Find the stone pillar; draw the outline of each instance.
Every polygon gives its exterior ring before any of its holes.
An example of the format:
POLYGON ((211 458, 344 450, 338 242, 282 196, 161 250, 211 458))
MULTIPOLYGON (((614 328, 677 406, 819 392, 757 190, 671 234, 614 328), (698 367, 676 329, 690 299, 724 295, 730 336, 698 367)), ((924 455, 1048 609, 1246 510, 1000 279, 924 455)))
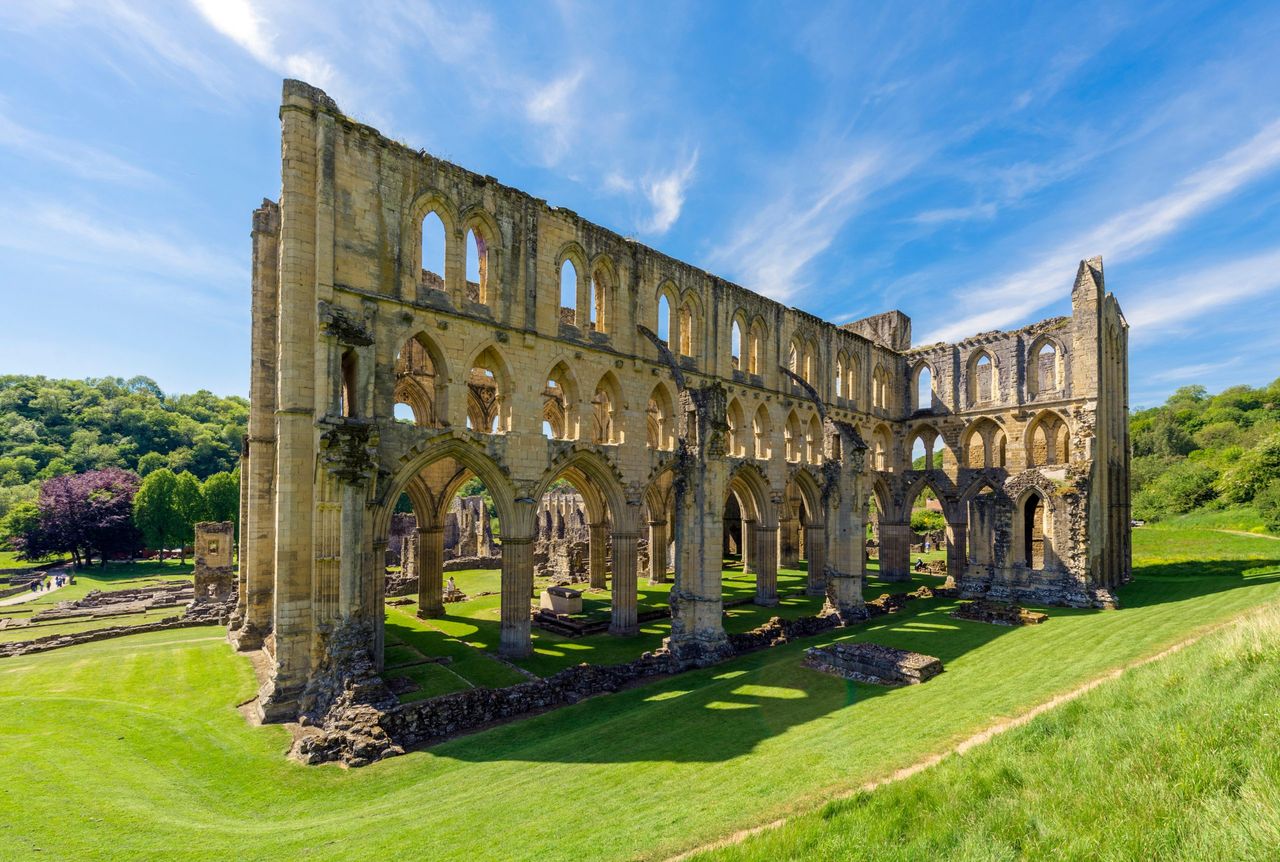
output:
POLYGON ((248 650, 260 648, 272 626, 274 578, 276 437, 275 420, 277 376, 278 320, 280 209, 274 202, 265 201, 253 214, 253 244, 250 409, 247 438, 247 468, 241 474, 241 480, 247 491, 246 514, 240 525, 244 549, 239 562, 243 580, 240 599, 241 621, 234 636, 237 649, 248 650))
POLYGON ((638 533, 614 532, 612 536, 612 564, 613 569, 611 603, 612 616, 609 633, 616 636, 633 636, 639 633, 637 600, 638 533))
POLYGON ((770 607, 778 605, 777 584, 777 563, 778 527, 757 526, 754 531, 756 538, 755 546, 756 572, 756 594, 754 600, 755 605, 770 607))
POLYGON ((958 584, 962 577, 967 563, 967 524, 963 522, 956 523, 948 522, 946 529, 947 572, 958 584))
MULTIPOLYGON (((314 558, 313 529, 316 512, 315 481, 317 403, 326 397, 316 387, 318 250, 317 246, 318 198, 326 180, 318 175, 320 124, 328 115, 316 112, 314 99, 294 84, 287 83, 280 113, 282 128, 282 199, 279 261, 277 399, 275 414, 276 486, 272 620, 274 660, 269 677, 259 693, 258 710, 262 721, 292 720, 298 716, 302 691, 311 676, 315 626, 312 607, 314 558)), ((256 450, 250 457, 261 465, 267 458, 258 459, 256 450)))
POLYGON ((417 546, 417 561, 419 584, 418 601, 419 605, 418 616, 423 619, 444 616, 442 599, 443 589, 444 531, 442 526, 430 526, 416 530, 417 546))
POLYGON ((879 554, 881 579, 888 581, 906 581, 910 579, 910 543, 912 534, 909 523, 897 523, 880 520, 880 543, 879 554))
POLYGON ((671 594, 672 618, 669 648, 676 660, 686 665, 708 665, 733 654, 723 627, 722 572, 723 515, 729 480, 725 449, 728 426, 725 418, 726 390, 716 382, 681 392, 679 434, 681 450, 678 457, 675 502, 676 575, 671 594))
POLYGON ((826 595, 826 576, 825 571, 827 563, 825 525, 820 523, 816 524, 810 523, 805 528, 805 544, 807 555, 807 578, 806 593, 811 596, 826 595))
POLYGON ((669 541, 668 534, 668 523, 664 521, 649 521, 649 584, 660 584, 666 582, 667 554, 669 541))
POLYGON ((799 543, 798 539, 799 523, 790 504, 784 504, 784 513, 779 522, 779 566, 786 568, 795 568, 799 561, 799 543))
POLYGON ((603 589, 607 588, 607 546, 608 526, 605 522, 589 525, 590 534, 589 545, 589 584, 591 588, 603 589))
POLYGON ((866 617, 865 604, 862 594, 864 575, 865 516, 858 505, 857 477, 846 470, 840 476, 838 497, 827 518, 831 528, 828 543, 827 583, 826 588, 827 606, 835 611, 846 622, 866 617))
POLYGON ((533 541, 531 537, 509 537, 504 535, 501 547, 502 557, 500 612, 501 616, 499 654, 505 658, 522 658, 532 654, 531 627, 531 605, 530 598, 533 587, 533 541))
POLYGON ((741 550, 741 556, 744 573, 751 574, 756 572, 757 539, 756 530, 757 520, 744 518, 741 522, 741 533, 742 537, 741 550))
POLYGON ((419 573, 420 531, 416 529, 402 538, 400 549, 401 576, 406 579, 419 577, 419 573))

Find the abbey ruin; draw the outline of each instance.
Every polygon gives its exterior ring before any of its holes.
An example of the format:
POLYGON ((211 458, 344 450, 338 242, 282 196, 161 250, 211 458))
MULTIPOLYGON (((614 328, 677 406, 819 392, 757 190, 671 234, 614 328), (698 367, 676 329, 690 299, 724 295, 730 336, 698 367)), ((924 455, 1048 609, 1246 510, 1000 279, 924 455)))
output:
POLYGON ((318 680, 339 671, 352 650, 382 659, 386 549, 393 510, 406 493, 417 518, 415 558, 421 615, 442 614, 444 520, 461 485, 477 476, 494 498, 501 565, 501 653, 517 659, 530 653, 536 540, 550 528, 543 498, 566 479, 584 501, 590 581, 611 584, 611 634, 636 633, 638 578, 671 582, 670 654, 685 666, 712 663, 728 653, 720 593, 727 510, 759 604, 777 603, 777 568, 807 560, 808 590, 845 620, 861 616, 868 517, 877 519, 881 577, 908 578, 911 509, 926 488, 941 502, 949 571, 963 595, 1088 607, 1108 606, 1130 572, 1127 413, 1127 326, 1115 298, 1105 292, 1101 258, 1081 262, 1071 293, 1072 313, 1012 331, 981 333, 958 343, 912 346, 910 318, 895 310, 840 327, 765 298, 498 182, 407 147, 348 117, 320 90, 289 80, 282 96, 282 194, 253 212, 251 417, 244 458, 239 599, 230 634, 241 650, 264 649, 270 669, 257 705, 265 720, 293 720, 318 680), (443 227, 443 260, 423 260, 423 223, 443 227), (561 278, 570 270, 577 290, 562 301, 561 278), (479 275, 467 278, 468 253, 479 275))

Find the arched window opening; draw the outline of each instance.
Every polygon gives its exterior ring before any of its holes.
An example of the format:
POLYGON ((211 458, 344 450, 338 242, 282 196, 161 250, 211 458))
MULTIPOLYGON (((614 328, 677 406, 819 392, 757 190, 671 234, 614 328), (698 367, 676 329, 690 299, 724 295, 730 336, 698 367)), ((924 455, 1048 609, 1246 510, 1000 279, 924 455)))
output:
POLYGON ((478 356, 467 374, 467 427, 478 432, 489 434, 505 433, 510 430, 509 377, 501 360, 491 347, 478 356))
POLYGON ((813 342, 809 342, 805 347, 803 358, 803 369, 802 376, 805 381, 816 388, 818 384, 817 373, 817 347, 813 342))
POLYGON ((761 373, 764 332, 763 324, 757 321, 751 328, 748 356, 748 372, 756 376, 761 373))
POLYGON ((770 427, 768 415, 762 404, 757 410, 752 422, 753 446, 753 455, 756 459, 763 460, 769 459, 771 455, 769 443, 770 427))
POLYGON ((738 371, 743 370, 742 363, 742 330, 739 322, 735 319, 732 324, 731 331, 731 343, 730 347, 731 361, 731 366, 733 370, 738 371))
POLYGON ((784 451, 786 460, 790 462, 799 462, 802 458, 804 443, 803 432, 798 417, 794 411, 788 417, 784 427, 784 451))
POLYGON ((668 451, 674 448, 674 414, 671 399, 666 389, 660 385, 653 389, 646 406, 646 444, 650 449, 668 451))
POLYGON ((877 366, 873 374, 873 408, 884 410, 889 410, 889 396, 890 380, 888 372, 881 366, 877 366))
POLYGON ((805 457, 809 464, 819 465, 823 462, 822 426, 816 414, 809 420, 806 438, 806 450, 805 457))
POLYGON ((619 398, 617 385, 609 374, 598 385, 592 400, 592 442, 604 445, 623 443, 621 433, 618 425, 616 412, 619 408, 619 398))
POLYGON ((447 388, 444 375, 438 368, 425 335, 419 334, 406 342, 397 355, 395 363, 394 414, 397 420, 408 420, 422 427, 441 427, 446 414, 447 388))
POLYGON ((675 345, 671 343, 672 315, 671 305, 667 296, 663 293, 658 300, 658 311, 656 335, 674 352, 675 345))
POLYGON ((843 356, 837 358, 835 382, 835 394, 837 398, 845 398, 845 384, 846 362, 843 356))
POLYGON ((970 404, 982 404, 994 400, 996 389, 996 382, 995 367, 988 352, 981 351, 970 361, 969 386, 970 404))
POLYGON ((416 424, 417 420, 412 408, 407 403, 399 402, 393 406, 393 416, 396 422, 407 424, 416 424))
POLYGON ((923 364, 918 367, 916 374, 916 384, 914 390, 914 409, 918 411, 931 411, 933 407, 933 388, 931 368, 927 364, 923 364))
POLYGON ((343 417, 353 418, 359 416, 358 391, 358 359, 354 348, 348 348, 341 354, 341 375, 342 379, 341 396, 341 413, 343 417))
POLYGON ((560 272, 560 280, 559 321, 568 325, 576 325, 577 293, 578 281, 576 268, 571 260, 566 259, 562 262, 560 272))
POLYGON ((691 303, 687 302, 681 306, 679 320, 679 336, 680 340, 679 351, 682 356, 694 357, 695 313, 691 303))
POLYGON ((1033 569, 1043 569, 1045 564, 1045 532, 1044 528, 1045 508, 1042 500, 1038 493, 1032 493, 1024 503, 1023 514, 1023 563, 1033 569))
POLYGON ((873 434, 873 459, 875 469, 883 471, 891 470, 891 438, 888 429, 884 426, 879 426, 873 434))
POLYGON ((490 303, 488 277, 488 243, 477 230, 468 230, 466 241, 466 300, 483 305, 490 303))
POLYGON ((549 439, 576 439, 576 429, 566 385, 560 381, 559 365, 548 379, 543 394, 543 432, 549 439))
POLYGON ((596 272, 592 280, 592 302, 590 312, 590 320, 591 326, 594 331, 603 333, 608 331, 608 318, 609 314, 607 288, 600 272, 596 272))
POLYGON ((444 281, 446 254, 446 235, 443 222, 437 213, 429 212, 424 218, 422 226, 421 262, 420 286, 424 289, 442 291, 446 288, 444 281))
POLYGON ((1032 373, 1028 375, 1032 395, 1053 392, 1060 388, 1060 369, 1058 353, 1052 342, 1044 341, 1032 355, 1032 373))
POLYGON ((746 453, 747 446, 745 436, 746 432, 745 415, 740 404, 736 398, 727 406, 726 417, 729 427, 729 437, 728 456, 733 457, 743 457, 746 453))

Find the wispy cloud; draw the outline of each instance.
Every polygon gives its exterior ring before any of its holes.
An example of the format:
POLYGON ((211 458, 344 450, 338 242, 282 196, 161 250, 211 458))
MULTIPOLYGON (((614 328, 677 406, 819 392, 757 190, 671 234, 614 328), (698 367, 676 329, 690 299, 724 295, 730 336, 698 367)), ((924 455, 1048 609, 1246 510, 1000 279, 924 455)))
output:
POLYGON ((583 68, 536 86, 526 97, 524 106, 527 119, 540 128, 541 144, 544 158, 549 165, 556 165, 570 149, 577 131, 582 113, 574 103, 585 73, 583 68))
POLYGON ((1126 317, 1137 339, 1149 337, 1173 330, 1187 321, 1198 319, 1215 310, 1280 289, 1280 247, 1239 259, 1213 264, 1151 286, 1126 302, 1126 317))
POLYGON ((1035 262, 989 286, 967 285, 964 291, 968 304, 988 307, 987 311, 946 322, 921 342, 948 341, 977 332, 1010 325, 1062 297, 1063 284, 1073 277, 1078 260, 1101 251, 1109 260, 1138 258, 1201 214, 1255 180, 1280 166, 1280 120, 1274 121, 1228 153, 1184 178, 1171 192, 1132 207, 1065 241, 1035 262))
POLYGON ((908 169, 911 159, 901 152, 892 159, 878 146, 846 147, 850 152, 841 160, 815 166, 811 152, 797 153, 782 170, 773 186, 778 196, 737 226, 726 243, 713 254, 713 260, 749 288, 784 302, 807 286, 807 271, 813 261, 829 248, 843 226, 857 213, 870 195, 887 185, 908 169))
POLYGON ((12 227, 0 233, 0 246, 65 264, 89 267, 89 272, 142 273, 193 283, 213 285, 229 292, 236 286, 247 284, 248 270, 227 254, 207 247, 190 236, 160 233, 148 228, 120 223, 115 217, 108 219, 80 210, 56 205, 35 203, 25 206, 10 206, 0 209, 0 220, 12 227))
POLYGON ((210 26, 237 44, 264 66, 280 74, 305 80, 322 88, 334 87, 337 77, 333 66, 322 56, 314 52, 282 52, 277 49, 274 35, 268 31, 268 23, 257 7, 249 0, 191 0, 195 8, 210 26))
POLYGON ((82 178, 130 184, 143 184, 156 181, 157 177, 149 171, 114 155, 84 143, 44 133, 19 123, 5 112, 4 105, 0 101, 0 146, 24 157, 49 163, 82 178))
POLYGON ((913 217, 911 221, 923 225, 935 225, 953 222, 980 220, 988 220, 994 217, 999 209, 994 202, 986 202, 964 207, 941 208, 924 211, 913 217))
POLYGON ((1236 356, 1224 361, 1198 363, 1183 365, 1166 369, 1146 375, 1147 379, 1153 381, 1183 381, 1200 379, 1215 372, 1225 370, 1240 365, 1243 357, 1236 356))

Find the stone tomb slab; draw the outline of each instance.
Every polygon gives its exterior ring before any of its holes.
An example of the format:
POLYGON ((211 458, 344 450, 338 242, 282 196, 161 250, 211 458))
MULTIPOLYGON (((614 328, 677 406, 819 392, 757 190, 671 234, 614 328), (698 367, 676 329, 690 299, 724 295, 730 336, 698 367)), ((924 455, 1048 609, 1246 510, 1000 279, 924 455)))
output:
POLYGON ((540 608, 550 611, 555 614, 574 615, 583 613, 582 591, 564 586, 550 586, 541 593, 540 608))
POLYGON ((804 665, 813 669, 861 682, 883 685, 911 685, 925 682, 943 671, 942 662, 935 657, 867 642, 839 643, 826 646, 809 648, 805 652, 804 665))

